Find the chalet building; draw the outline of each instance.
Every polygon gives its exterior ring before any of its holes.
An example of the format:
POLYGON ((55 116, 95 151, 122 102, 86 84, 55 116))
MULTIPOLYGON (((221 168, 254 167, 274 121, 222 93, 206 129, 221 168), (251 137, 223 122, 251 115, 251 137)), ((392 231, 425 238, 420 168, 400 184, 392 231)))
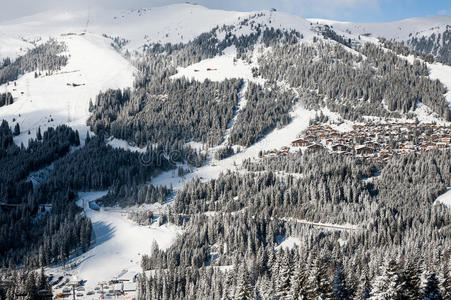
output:
POLYGON ((305 137, 306 140, 310 142, 312 142, 316 140, 316 136, 312 135, 309 135, 305 137))
POLYGON ((330 137, 334 138, 338 138, 340 136, 338 132, 334 132, 330 134, 330 137))
POLYGON ((442 142, 440 142, 436 144, 438 149, 446 149, 447 148, 447 144, 442 142))
MULTIPOLYGON (((384 124, 376 123, 357 124, 353 126, 353 130, 346 132, 339 132, 328 125, 317 125, 311 126, 298 135, 296 140, 291 143, 293 147, 308 147, 309 150, 317 151, 323 149, 327 149, 345 155, 359 155, 366 159, 382 162, 386 161, 389 157, 395 154, 404 154, 413 152, 426 151, 433 149, 440 149, 442 150, 451 149, 451 127, 430 124, 400 123, 393 122, 384 124)), ((283 150, 276 155, 283 155, 283 150)))
POLYGON ((309 144, 309 142, 303 139, 298 139, 294 141, 290 144, 294 147, 307 147, 309 144))
POLYGON ((379 148, 379 144, 376 142, 370 141, 366 141, 365 144, 368 147, 375 149, 379 148))
POLYGON ((349 146, 342 144, 335 144, 331 146, 332 150, 338 152, 338 151, 349 152, 351 151, 351 148, 349 146))
POLYGON ((320 151, 324 149, 324 147, 322 145, 318 144, 314 144, 309 146, 308 145, 307 150, 312 151, 320 151))
POLYGON ((366 146, 362 145, 364 146, 356 147, 356 153, 360 155, 367 155, 374 154, 375 150, 373 148, 366 146))

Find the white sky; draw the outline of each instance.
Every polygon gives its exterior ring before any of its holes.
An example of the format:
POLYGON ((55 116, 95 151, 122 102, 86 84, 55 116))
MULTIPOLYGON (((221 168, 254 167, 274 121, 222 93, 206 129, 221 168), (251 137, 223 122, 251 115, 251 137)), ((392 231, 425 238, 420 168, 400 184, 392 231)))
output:
MULTIPOLYGON (((451 14, 451 0, 433 0, 429 1, 423 0, 194 0, 199 4, 211 8, 230 10, 249 11, 273 8, 286 12, 304 17, 314 17, 353 21, 378 21, 397 20, 410 17, 451 14)), ((95 6, 124 9, 141 8, 184 2, 183 0, 0 0, 0 22, 6 20, 29 15, 51 9, 84 9, 95 6)))

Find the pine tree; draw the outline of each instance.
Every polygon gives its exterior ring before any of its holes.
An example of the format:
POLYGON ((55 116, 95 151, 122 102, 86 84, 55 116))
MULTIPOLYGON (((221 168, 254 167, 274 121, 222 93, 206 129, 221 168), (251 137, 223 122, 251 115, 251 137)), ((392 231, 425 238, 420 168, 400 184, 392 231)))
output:
POLYGON ((244 266, 241 272, 240 278, 237 285, 234 297, 235 300, 248 300, 252 299, 251 295, 252 289, 250 285, 249 279, 247 271, 245 267, 244 266))
POLYGON ((90 136, 89 131, 86 132, 85 144, 88 144, 89 143, 91 139, 90 136))
POLYGON ((382 267, 382 275, 376 276, 372 285, 373 287, 370 299, 374 300, 397 299, 401 298, 402 292, 402 287, 399 276, 398 271, 398 267, 395 261, 392 258, 386 265, 382 267))
POLYGON ((370 280, 369 279, 367 274, 368 274, 366 269, 364 269, 360 277, 359 282, 354 295, 355 299, 361 300, 370 298, 371 288, 370 280))
POLYGON ((42 136, 40 127, 39 126, 37 132, 36 137, 38 141, 41 141, 42 140, 42 136))
POLYGON ((332 299, 333 297, 332 290, 329 281, 325 264, 319 259, 315 258, 311 264, 309 271, 310 273, 308 279, 309 284, 309 288, 308 295, 309 293, 309 298, 314 299, 332 299))
POLYGON ((278 279, 277 284, 277 290, 276 297, 278 297, 278 299, 287 299, 291 286, 291 278, 293 274, 293 265, 290 259, 290 253, 287 251, 283 253, 281 258, 282 260, 277 279, 278 279))
POLYGON ((44 290, 50 292, 51 292, 51 286, 49 283, 45 274, 44 269, 42 266, 40 272, 39 276, 38 285, 38 290, 44 290))
POLYGON ((443 299, 440 290, 439 286, 439 282, 434 272, 429 272, 426 276, 426 281, 425 285, 423 289, 423 296, 425 300, 439 300, 443 299))
POLYGON ((448 258, 447 263, 444 264, 442 268, 442 275, 441 288, 443 299, 451 299, 451 258, 448 258))
POLYGON ((420 276, 421 274, 417 263, 412 260, 410 260, 407 264, 404 274, 404 280, 405 282, 403 291, 403 295, 409 299, 415 299, 419 298, 421 287, 421 278, 420 276))
POLYGON ((292 277, 291 284, 291 288, 289 296, 289 299, 296 300, 306 300, 308 297, 308 282, 305 268, 304 267, 301 263, 298 263, 298 265, 292 277))
POLYGON ((339 300, 343 300, 350 299, 349 290, 346 283, 345 275, 344 275, 340 266, 338 266, 333 280, 333 292, 335 299, 339 300))
POLYGON ((20 135, 20 128, 19 123, 16 123, 15 127, 14 128, 14 135, 16 136, 20 135))

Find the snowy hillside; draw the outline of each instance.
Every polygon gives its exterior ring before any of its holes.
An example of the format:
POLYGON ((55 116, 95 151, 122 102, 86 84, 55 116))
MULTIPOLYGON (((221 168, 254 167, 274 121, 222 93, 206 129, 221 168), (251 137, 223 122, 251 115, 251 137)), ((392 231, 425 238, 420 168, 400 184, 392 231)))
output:
MULTIPOLYGON (((45 236, 45 242, 37 237, 26 256, 34 268, 45 264, 46 271, 67 281, 54 283, 54 293, 62 292, 70 280, 84 280, 86 291, 93 292, 106 281, 123 279, 134 297, 146 278, 133 282, 144 267, 147 275, 166 276, 162 270, 183 269, 176 276, 188 270, 211 269, 228 270, 243 257, 257 257, 256 252, 274 248, 277 253, 305 246, 305 253, 315 253, 303 244, 317 239, 312 232, 321 231, 323 248, 348 247, 353 251, 359 247, 360 234, 379 234, 378 215, 389 215, 393 198, 389 191, 401 190, 400 196, 420 197, 428 182, 415 179, 424 177, 423 170, 430 170, 435 181, 446 162, 446 151, 437 151, 447 140, 447 106, 451 107, 451 66, 436 62, 416 61, 412 54, 405 56, 387 48, 380 48, 378 37, 402 41, 443 32, 451 22, 451 17, 418 18, 389 23, 362 24, 303 18, 275 11, 238 12, 215 10, 192 4, 178 4, 127 11, 94 8, 83 11, 52 11, 0 23, 0 64, 6 57, 14 60, 51 38, 64 45, 67 64, 47 74, 46 70, 19 72, 16 80, 0 85, 0 95, 12 95, 14 102, 0 107, 0 120, 5 119, 17 132, 3 128, 6 142, 26 145, 39 132, 64 123, 79 131, 81 142, 57 157, 34 158, 34 148, 44 153, 48 145, 14 149, 30 161, 29 166, 19 170, 34 182, 32 187, 19 177, 22 186, 0 181, 0 196, 17 193, 17 199, 3 201, 7 208, 25 205, 30 224, 57 215, 64 220, 67 201, 72 201, 72 215, 92 222, 91 245, 85 248, 87 238, 80 232, 71 232, 70 224, 45 236), (394 139, 408 139, 389 124, 408 122, 407 128, 417 120, 444 131, 425 149, 440 152, 436 169, 421 167, 402 168, 394 139), (351 135, 372 122, 386 124, 388 129, 373 136, 376 142, 351 135), (151 256, 153 241, 168 252, 157 253, 157 259, 151 256), (397 182, 404 171, 410 175, 412 186, 397 182), (71 246, 63 251, 64 234, 73 234, 71 246), (102 198, 103 208, 91 207, 88 202, 102 198), (254 223, 261 221, 261 235, 256 239, 254 223), (308 130, 311 140, 295 145, 308 130), (345 151, 333 149, 346 143, 352 145, 345 151), (85 140, 86 131, 98 135, 85 140), (384 164, 390 165, 391 170, 383 171, 384 164), (374 153, 357 152, 363 148, 374 153), (316 135, 325 137, 317 143, 316 135), (249 226, 243 230, 244 218, 249 226)), ((413 212, 406 208, 398 211, 402 217, 422 218, 431 204, 415 198, 422 206, 413 212)), ((403 154, 414 152, 422 156, 420 147, 407 140, 400 141, 403 154)), ((449 191, 436 200, 449 205, 449 191)), ((383 239, 370 237, 367 247, 383 239)), ((0 142, 0 160, 7 155, 0 142)), ((371 263, 373 275, 380 261, 371 263)), ((381 251, 373 257, 384 257, 387 253, 381 251)), ((425 166, 430 156, 421 157, 425 166)), ((208 299, 206 292, 196 299, 208 299)), ((116 283, 110 283, 112 290, 119 288, 116 283)), ((409 208, 409 200, 399 204, 409 208)), ((426 231, 430 239, 439 237, 426 231)), ((197 292, 194 284, 189 293, 197 292)))
POLYGON ((57 37, 64 34, 85 32, 97 35, 105 34, 111 37, 118 37, 130 41, 129 48, 133 50, 138 49, 144 44, 149 42, 172 43, 186 42, 218 25, 232 23, 241 17, 246 17, 248 13, 211 10, 201 6, 186 4, 179 4, 160 7, 127 11, 96 8, 84 11, 51 11, 6 22, 0 24, 0 58, 14 54, 21 54, 25 49, 33 47, 33 43, 38 43, 51 37, 57 37))
POLYGON ((120 88, 131 87, 133 83, 135 70, 126 60, 110 47, 107 40, 95 35, 87 34, 82 36, 72 36, 58 37, 59 41, 64 42, 68 48, 67 53, 70 57, 67 65, 60 71, 48 76, 43 75, 35 78, 34 73, 25 74, 16 81, 16 85, 10 84, 0 85, 0 92, 10 92, 15 100, 13 104, 0 109, 0 118, 5 119, 12 124, 18 122, 22 132, 16 139, 16 143, 27 145, 28 139, 36 137, 36 132, 39 127, 45 131, 47 127, 54 127, 61 124, 67 124, 78 130, 83 138, 87 130, 86 121, 89 115, 89 100, 95 98, 100 91, 110 88, 120 88))
POLYGON ((369 35, 376 38, 381 37, 388 39, 393 39, 399 41, 406 41, 415 36, 419 37, 424 36, 429 36, 433 33, 442 33, 447 27, 451 25, 451 16, 433 16, 435 17, 413 18, 399 21, 383 23, 358 23, 344 22, 329 20, 311 18, 307 20, 313 23, 326 24, 333 27, 335 29, 344 32, 349 32, 355 35, 369 35))
MULTIPOLYGON (((23 54, 25 50, 49 38, 72 33, 80 33, 84 32, 99 35, 106 35, 111 38, 121 38, 127 41, 127 50, 139 50, 145 43, 186 43, 202 33, 207 32, 217 26, 237 24, 249 16, 254 16, 253 23, 281 29, 294 29, 309 36, 311 35, 309 22, 299 17, 279 12, 237 12, 208 9, 200 5, 186 4, 175 4, 166 6, 125 11, 96 8, 84 11, 50 11, 31 16, 0 23, 0 59, 6 56, 14 57, 16 55, 23 54)), ((235 30, 238 35, 248 33, 249 29, 245 25, 235 30)))

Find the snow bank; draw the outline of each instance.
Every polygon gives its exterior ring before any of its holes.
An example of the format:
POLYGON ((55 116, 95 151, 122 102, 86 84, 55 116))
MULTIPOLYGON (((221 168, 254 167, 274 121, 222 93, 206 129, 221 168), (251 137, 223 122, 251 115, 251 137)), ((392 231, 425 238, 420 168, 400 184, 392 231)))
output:
POLYGON ((448 187, 447 191, 436 199, 436 203, 438 202, 443 204, 450 208, 451 208, 451 187, 448 187))
POLYGON ((299 238, 288 236, 290 237, 286 237, 276 248, 277 249, 281 249, 281 248, 289 250, 293 249, 296 246, 300 246, 302 243, 300 239, 299 238))
POLYGON ((177 74, 170 77, 174 79, 184 77, 202 82, 208 79, 212 81, 221 81, 234 78, 240 78, 262 83, 262 80, 255 79, 252 75, 252 68, 256 64, 249 64, 240 59, 236 60, 236 49, 234 45, 224 50, 224 55, 217 56, 213 58, 203 60, 198 63, 196 63, 184 68, 178 68, 177 74))
POLYGON ((124 140, 111 137, 111 138, 108 139, 107 144, 111 146, 116 149, 121 149, 133 152, 145 153, 146 152, 146 148, 140 148, 131 144, 124 140))

